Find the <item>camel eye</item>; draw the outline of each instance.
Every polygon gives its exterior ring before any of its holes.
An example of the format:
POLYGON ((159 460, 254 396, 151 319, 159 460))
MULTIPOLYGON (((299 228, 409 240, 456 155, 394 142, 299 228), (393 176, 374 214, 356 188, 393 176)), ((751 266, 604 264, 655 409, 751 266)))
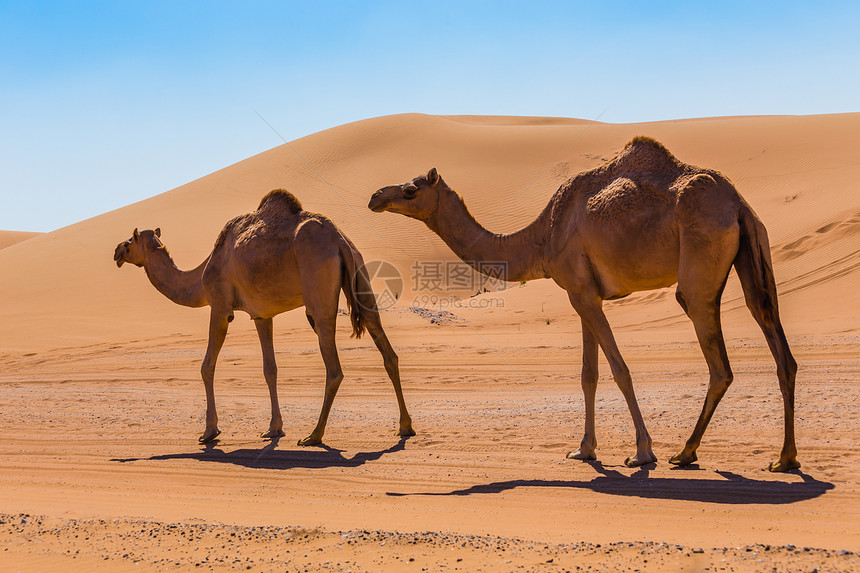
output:
POLYGON ((415 185, 409 185, 404 187, 402 193, 403 197, 407 199, 413 199, 417 193, 418 189, 415 185))

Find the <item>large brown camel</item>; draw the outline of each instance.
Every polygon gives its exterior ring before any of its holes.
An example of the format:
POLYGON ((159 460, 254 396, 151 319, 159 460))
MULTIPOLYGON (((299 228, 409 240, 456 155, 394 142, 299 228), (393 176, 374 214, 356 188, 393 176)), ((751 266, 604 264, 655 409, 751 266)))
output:
MULTIPOLYGON (((571 304, 581 318, 583 342, 582 386, 585 398, 585 431, 579 450, 567 454, 570 459, 594 460, 596 444, 594 417, 598 345, 607 357, 614 379, 624 395, 636 429, 637 453, 626 460, 628 467, 656 461, 649 436, 637 403, 629 371, 620 353, 601 304, 636 292, 677 285, 676 298, 693 324, 710 373, 710 382, 702 412, 686 446, 669 461, 682 466, 697 461, 696 451, 717 405, 733 379, 720 324, 720 301, 730 268, 734 265, 741 282, 747 305, 761 328, 774 357, 784 405, 785 439, 779 460, 770 465, 771 472, 798 468, 794 431, 794 394, 796 367, 778 316, 777 293, 765 227, 730 182, 718 172, 683 164, 652 138, 635 137, 616 158, 597 168, 576 175, 561 186, 534 222, 512 234, 493 234, 482 227, 470 214, 461 197, 444 182, 435 169, 406 183, 382 188, 371 197, 368 207, 375 212, 389 211, 421 220, 461 258, 479 271, 489 267, 484 263, 506 263, 508 282, 550 278, 567 291, 571 304)), ((498 264, 488 265, 498 273, 498 264)))
POLYGON ((118 267, 128 262, 143 268, 155 288, 175 303, 191 307, 211 306, 208 346, 201 370, 207 398, 206 427, 198 442, 210 442, 220 434, 214 399, 214 374, 217 358, 236 310, 247 312, 254 321, 262 347, 264 374, 271 400, 271 423, 262 438, 276 438, 284 435, 277 393, 277 369, 273 345, 273 316, 304 305, 308 321, 318 337, 320 350, 326 369, 325 396, 318 423, 310 435, 297 443, 303 446, 321 444, 332 403, 343 377, 335 340, 339 294, 343 289, 350 312, 353 336, 358 337, 367 329, 382 356, 385 369, 393 384, 400 412, 399 436, 415 435, 402 393, 397 356, 386 337, 360 253, 350 240, 326 217, 304 211, 296 197, 279 188, 266 195, 256 211, 233 219, 222 230, 209 257, 194 270, 182 271, 176 267, 160 238, 160 229, 139 231, 135 229, 131 238, 116 247, 114 258, 118 267))

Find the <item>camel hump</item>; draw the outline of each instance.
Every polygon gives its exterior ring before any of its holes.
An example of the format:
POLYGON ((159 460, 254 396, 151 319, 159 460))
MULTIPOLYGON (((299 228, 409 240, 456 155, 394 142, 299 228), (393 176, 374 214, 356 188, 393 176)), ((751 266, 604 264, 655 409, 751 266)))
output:
POLYGON ((671 154, 663 144, 651 137, 643 135, 640 135, 633 138, 624 148, 626 150, 630 148, 643 148, 652 149, 671 156, 671 154))
POLYGON ((663 171, 669 166, 677 167, 681 164, 664 145, 650 137, 641 135, 633 138, 624 148, 618 156, 614 159, 614 163, 625 169, 642 172, 657 171, 663 171))
POLYGON ((280 188, 271 191, 263 197, 257 210, 272 209, 284 209, 293 215, 302 211, 301 202, 291 193, 284 189, 280 188))

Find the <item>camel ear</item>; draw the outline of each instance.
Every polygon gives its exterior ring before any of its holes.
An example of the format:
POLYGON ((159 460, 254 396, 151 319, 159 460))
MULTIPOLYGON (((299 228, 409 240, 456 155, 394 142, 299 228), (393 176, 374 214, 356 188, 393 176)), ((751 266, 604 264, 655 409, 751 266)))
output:
POLYGON ((161 232, 160 228, 156 228, 154 231, 156 237, 160 237, 161 236, 161 232))
POLYGON ((139 232, 137 228, 135 228, 132 236, 134 240, 140 239, 139 238, 139 232))
POLYGON ((427 175, 427 179, 429 184, 434 185, 438 182, 439 176, 436 168, 434 167, 428 171, 427 175))

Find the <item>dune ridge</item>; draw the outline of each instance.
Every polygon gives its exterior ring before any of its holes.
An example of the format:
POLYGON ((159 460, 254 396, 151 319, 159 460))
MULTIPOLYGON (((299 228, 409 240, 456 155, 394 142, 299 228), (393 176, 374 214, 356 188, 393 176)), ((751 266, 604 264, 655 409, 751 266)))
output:
MULTIPOLYGON (((368 260, 384 259, 398 266, 408 289, 414 261, 455 261, 448 247, 419 223, 389 214, 375 214, 365 209, 369 194, 383 185, 404 181, 434 166, 462 194, 474 216, 492 232, 511 232, 531 221, 564 179, 611 158, 635 135, 647 134, 661 141, 682 161, 718 169, 733 181, 768 227, 784 307, 800 315, 799 325, 807 333, 824 332, 846 312, 857 312, 857 297, 846 296, 857 276, 860 161, 855 157, 860 141, 860 115, 733 117, 615 125, 560 118, 518 118, 406 114, 369 119, 329 129, 283 145, 146 200, 29 240, 0 253, 0 292, 17 304, 0 309, 0 317, 6 325, 0 340, 4 348, 67 346, 127 337, 132 324, 136 336, 163 336, 166 323, 175 331, 200 332, 201 313, 174 306, 154 292, 140 272, 117 271, 110 258, 111 249, 135 228, 162 228, 165 242, 181 268, 193 268, 207 255, 221 227, 230 218, 253 209, 267 191, 280 186, 295 192, 307 209, 328 215, 350 236, 368 260), (838 295, 841 307, 835 315, 827 306, 828 292, 838 295), (76 325, 73 329, 56 329, 56 320, 76 325)), ((538 282, 533 297, 550 297, 557 313, 566 312, 566 301, 538 282)), ((670 300, 660 311, 679 315, 670 300)), ((727 299, 738 299, 736 284, 727 291, 727 299)), ((625 310, 628 317, 633 305, 627 300, 625 310)), ((636 295, 631 300, 646 300, 648 295, 636 295)), ((642 306, 646 316, 657 310, 642 306)))
POLYGON ((16 244, 30 239, 37 236, 43 233, 35 232, 9 231, 4 231, 0 230, 0 250, 1 250, 16 244))

